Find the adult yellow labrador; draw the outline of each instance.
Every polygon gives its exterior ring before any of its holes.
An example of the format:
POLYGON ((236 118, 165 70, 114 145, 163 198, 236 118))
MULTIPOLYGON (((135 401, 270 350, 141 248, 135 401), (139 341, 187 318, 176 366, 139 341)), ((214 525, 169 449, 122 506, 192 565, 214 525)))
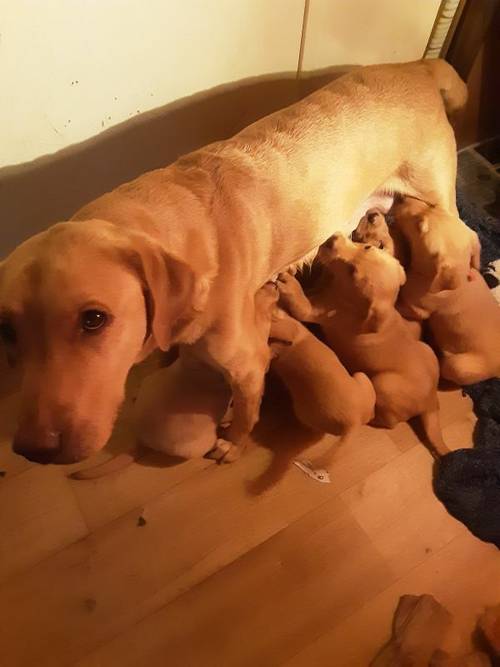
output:
POLYGON ((129 368, 155 348, 168 349, 173 343, 192 346, 192 353, 224 372, 233 390, 234 416, 225 441, 219 443, 219 456, 233 460, 258 417, 264 375, 270 360, 265 332, 256 325, 253 296, 266 281, 314 251, 335 230, 352 231, 350 221, 359 205, 375 191, 388 191, 414 195, 455 213, 456 149, 454 135, 446 114, 464 104, 467 89, 453 69, 443 61, 360 67, 298 103, 253 124, 234 137, 189 154, 167 168, 149 172, 88 204, 73 217, 24 242, 0 266, 0 335, 23 366, 22 408, 14 444, 15 451, 36 462, 66 463, 81 460, 103 447, 110 436, 129 368))

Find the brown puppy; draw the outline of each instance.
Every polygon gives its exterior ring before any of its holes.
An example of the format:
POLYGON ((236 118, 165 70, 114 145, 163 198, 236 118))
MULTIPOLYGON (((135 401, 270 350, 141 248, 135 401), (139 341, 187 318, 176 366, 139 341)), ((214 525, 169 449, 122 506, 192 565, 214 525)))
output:
POLYGON ((476 270, 472 269, 469 274, 469 280, 457 289, 442 292, 435 295, 432 301, 432 312, 428 321, 433 343, 439 352, 441 376, 446 379, 459 385, 473 384, 494 377, 500 377, 500 308, 484 279, 476 270))
MULTIPOLYGON (((303 424, 313 430, 342 436, 339 444, 345 443, 358 427, 369 422, 374 417, 375 393, 372 384, 364 373, 355 373, 352 377, 340 362, 336 354, 312 334, 306 327, 279 308, 273 308, 269 311, 269 289, 266 285, 256 296, 257 306, 272 317, 269 342, 272 350, 272 359, 271 369, 280 377, 290 393, 296 416, 303 424)), ((335 451, 333 451, 320 461, 314 461, 314 467, 329 468, 335 451)))
POLYGON ((227 411, 231 397, 231 390, 221 373, 206 365, 199 362, 190 355, 182 354, 170 367, 158 370, 143 381, 133 409, 134 426, 139 442, 149 448, 174 456, 187 459, 201 457, 213 449, 217 438, 217 429, 227 411))
POLYGON ((379 209, 369 209, 359 222, 357 227, 352 233, 352 241, 360 243, 366 243, 385 250, 393 256, 396 256, 394 241, 390 233, 389 228, 386 222, 385 216, 379 209))
MULTIPOLYGON (((363 216, 352 234, 353 241, 364 244, 368 244, 383 250, 396 258, 405 269, 409 264, 410 253, 409 246, 400 232, 396 229, 394 225, 389 226, 385 216, 379 209, 371 209, 363 216)), ((422 325, 418 320, 404 318, 404 320, 415 339, 420 340, 422 333, 422 325)), ((399 311, 398 302, 396 306, 399 311)))
POLYGON ((157 370, 143 380, 132 410, 133 426, 139 446, 132 451, 121 454, 99 465, 72 473, 71 478, 81 480, 96 479, 121 470, 142 457, 141 447, 152 449, 173 457, 188 459, 203 457, 214 448, 217 438, 217 427, 222 423, 227 412, 231 396, 230 388, 221 373, 181 351, 179 358, 168 367, 157 370))
POLYGON ((314 321, 320 324, 328 343, 335 351, 350 373, 365 372, 372 382, 376 393, 375 425, 391 428, 400 422, 420 415, 426 436, 434 454, 439 456, 449 452, 442 439, 439 423, 437 392, 439 368, 435 355, 426 344, 415 340, 395 306, 399 289, 406 279, 400 263, 387 253, 372 246, 353 243, 340 235, 336 235, 320 248, 318 259, 324 272, 321 281, 310 300, 304 295, 298 282, 291 276, 282 277, 282 301, 292 315, 300 319, 314 321))
POLYGON ((352 233, 352 240, 359 243, 368 244, 384 250, 397 259, 405 269, 409 263, 409 247, 404 238, 394 225, 389 227, 385 216, 379 209, 370 209, 366 213, 360 220, 357 227, 352 233))
POLYGON ((221 455, 235 459, 257 418, 269 356, 266 336, 255 325, 254 295, 265 282, 311 253, 332 234, 332 220, 351 232, 350 219, 370 194, 381 190, 416 195, 455 213, 456 144, 446 114, 465 103, 467 89, 453 69, 442 60, 358 68, 291 107, 260 120, 233 137, 187 155, 169 167, 150 172, 85 206, 68 222, 60 223, 22 244, 0 266, 0 334, 24 366, 22 408, 14 444, 15 451, 37 462, 67 463, 83 459, 104 446, 110 434, 130 367, 156 347, 166 349, 173 344, 189 345, 192 353, 223 373, 233 391, 234 417, 221 455))
POLYGON ((406 316, 421 319, 427 318, 433 310, 433 295, 444 290, 451 290, 461 287, 466 283, 471 268, 480 269, 480 244, 476 233, 468 227, 456 216, 438 206, 433 206, 412 197, 406 197, 395 201, 392 210, 395 230, 403 236, 410 248, 410 259, 406 267, 407 283, 402 287, 399 301, 401 310, 406 316))

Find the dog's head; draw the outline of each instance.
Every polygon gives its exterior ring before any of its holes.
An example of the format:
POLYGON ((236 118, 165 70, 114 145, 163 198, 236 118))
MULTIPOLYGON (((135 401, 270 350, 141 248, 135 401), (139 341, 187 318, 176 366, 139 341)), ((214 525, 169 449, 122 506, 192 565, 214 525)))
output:
POLYGON ((480 249, 477 235, 464 224, 459 218, 436 206, 432 206, 416 199, 407 197, 395 202, 392 211, 396 228, 400 231, 411 246, 411 267, 432 280, 432 291, 438 291, 456 289, 466 282, 470 267, 478 265, 480 249))
POLYGON ((75 222, 60 223, 20 245, 0 266, 0 335, 12 361, 20 365, 22 373, 21 410, 18 427, 14 440, 14 451, 36 462, 68 463, 81 460, 103 447, 111 433, 117 411, 123 399, 125 382, 129 369, 156 347, 166 349, 175 342, 193 319, 200 296, 199 285, 192 270, 183 262, 165 253, 159 244, 139 232, 130 232, 106 222, 96 220, 83 223, 75 222))
POLYGON ((388 226, 384 215, 377 209, 369 209, 361 219, 357 227, 352 234, 352 241, 372 245, 387 252, 394 256, 394 243, 390 234, 388 226))
POLYGON ((368 244, 354 243, 341 234, 336 234, 320 247, 318 259, 326 273, 332 277, 332 289, 342 294, 345 301, 360 305, 367 308, 366 321, 376 325, 389 309, 394 307, 400 288, 406 282, 406 277, 403 267, 396 259, 386 252, 368 244))

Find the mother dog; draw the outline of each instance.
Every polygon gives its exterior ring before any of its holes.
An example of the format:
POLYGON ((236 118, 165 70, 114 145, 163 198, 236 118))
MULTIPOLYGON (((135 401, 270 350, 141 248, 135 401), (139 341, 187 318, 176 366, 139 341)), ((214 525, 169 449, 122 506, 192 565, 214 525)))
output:
POLYGON ((165 350, 173 344, 191 345, 193 353, 224 372, 233 390, 234 418, 218 454, 228 460, 235 458, 257 418, 269 356, 265 331, 259 330, 255 320, 254 295, 267 280, 309 255, 336 230, 347 232, 356 209, 374 192, 387 191, 414 195, 455 213, 456 145, 446 114, 464 105, 467 89, 452 68, 441 60, 359 68, 296 104, 251 125, 230 140, 219 142, 185 156, 169 167, 145 174, 86 205, 70 221, 59 223, 21 244, 0 266, 0 332, 11 359, 18 359, 23 369, 21 412, 13 450, 37 462, 67 463, 81 460, 104 446, 111 433, 130 367, 158 347, 165 350))

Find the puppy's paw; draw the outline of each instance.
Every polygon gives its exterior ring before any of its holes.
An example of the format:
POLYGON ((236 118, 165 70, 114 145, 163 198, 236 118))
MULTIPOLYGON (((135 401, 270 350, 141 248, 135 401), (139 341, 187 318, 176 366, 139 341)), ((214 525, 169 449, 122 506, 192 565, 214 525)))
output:
POLYGON ((303 290, 298 280, 292 275, 288 273, 283 273, 278 276, 277 285, 279 292, 279 303, 286 309, 298 302, 300 302, 304 297, 303 290))
POLYGON ((235 445, 229 441, 222 438, 218 438, 213 449, 208 452, 204 457, 215 460, 220 464, 225 463, 230 463, 235 461, 241 456, 241 448, 235 445))
POLYGON ((284 294, 287 293, 294 293, 298 290, 302 290, 300 284, 296 278, 292 274, 284 272, 278 275, 277 282, 277 286, 280 292, 284 294))

